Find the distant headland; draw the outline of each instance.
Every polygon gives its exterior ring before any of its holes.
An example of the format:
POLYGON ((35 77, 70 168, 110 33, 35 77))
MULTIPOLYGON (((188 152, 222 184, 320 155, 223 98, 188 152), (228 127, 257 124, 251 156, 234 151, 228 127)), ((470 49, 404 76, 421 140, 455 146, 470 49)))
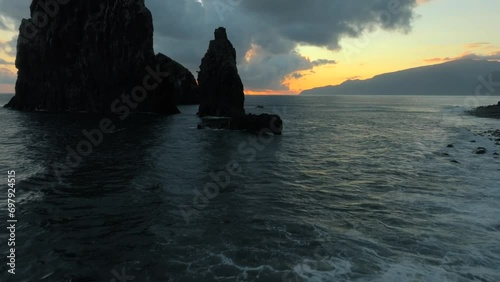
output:
POLYGON ((348 80, 339 85, 321 87, 303 91, 301 95, 425 95, 438 96, 442 95, 467 96, 485 95, 484 93, 492 92, 492 87, 497 90, 493 95, 500 95, 500 62, 483 60, 462 59, 435 65, 414 68, 378 75, 370 79, 362 80, 348 80), (478 89, 482 84, 484 89, 478 89))

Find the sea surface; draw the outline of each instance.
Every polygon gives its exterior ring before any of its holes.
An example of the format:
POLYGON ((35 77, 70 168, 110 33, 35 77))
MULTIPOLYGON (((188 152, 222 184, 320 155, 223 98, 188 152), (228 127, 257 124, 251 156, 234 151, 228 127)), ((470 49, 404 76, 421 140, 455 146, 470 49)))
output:
MULTIPOLYGON (((94 138, 94 146, 81 131, 95 132, 104 116, 79 114, 27 113, 0 108, 0 252, 0 281, 103 281, 108 282, 177 281, 181 282, 228 281, 500 281, 500 159, 493 154, 500 151, 493 141, 474 134, 500 127, 500 120, 476 118, 463 113, 474 105, 496 104, 500 98, 470 97, 380 96, 360 96, 302 97, 285 96, 281 97, 246 97, 247 112, 280 114, 285 124, 283 136, 255 136, 242 132, 197 129, 196 106, 181 106, 182 115, 168 116, 136 113, 123 120, 110 115, 112 131, 94 138), (16 171, 16 266, 16 275, 7 273, 7 177, 8 170, 16 171), (480 146, 488 149, 485 155, 475 155, 474 150, 480 146), (69 153, 73 150, 87 155, 82 158, 69 153)), ((0 95, 0 105, 5 104, 11 96, 0 95)))

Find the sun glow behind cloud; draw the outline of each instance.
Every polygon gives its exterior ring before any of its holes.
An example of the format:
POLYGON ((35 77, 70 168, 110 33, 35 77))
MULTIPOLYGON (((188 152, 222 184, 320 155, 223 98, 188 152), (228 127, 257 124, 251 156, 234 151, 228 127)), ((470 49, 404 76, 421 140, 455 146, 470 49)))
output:
POLYGON ((494 18, 494 10, 500 10, 500 1, 483 0, 478 3, 470 3, 464 0, 453 1, 433 0, 417 2, 422 5, 417 8, 417 12, 420 16, 414 23, 413 31, 406 35, 397 34, 380 30, 368 33, 358 39, 344 38, 340 43, 342 50, 330 50, 313 46, 300 46, 298 49, 301 55, 314 59, 321 58, 326 58, 338 61, 336 65, 316 67, 310 70, 299 72, 302 76, 298 78, 289 77, 283 81, 294 92, 316 87, 330 85, 336 85, 350 79, 367 79, 379 74, 389 72, 465 58, 476 59, 498 60, 500 56, 500 39, 493 35, 500 29, 500 21, 485 22, 484 18, 494 18), (483 13, 471 12, 480 9, 483 13), (465 15, 463 7, 469 10, 465 15))
POLYGON ((258 51, 258 46, 252 44, 250 49, 246 52, 245 57, 245 62, 248 63, 252 61, 252 60, 256 55, 258 51))

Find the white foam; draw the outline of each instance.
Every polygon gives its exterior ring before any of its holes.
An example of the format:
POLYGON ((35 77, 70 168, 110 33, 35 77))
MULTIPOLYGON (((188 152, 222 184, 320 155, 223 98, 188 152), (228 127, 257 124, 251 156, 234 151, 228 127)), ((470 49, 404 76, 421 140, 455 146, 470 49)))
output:
POLYGON ((338 258, 329 258, 324 260, 318 260, 304 259, 302 263, 296 265, 293 268, 294 273, 307 281, 314 282, 321 282, 338 281, 346 278, 347 274, 351 273, 352 264, 349 261, 338 258))

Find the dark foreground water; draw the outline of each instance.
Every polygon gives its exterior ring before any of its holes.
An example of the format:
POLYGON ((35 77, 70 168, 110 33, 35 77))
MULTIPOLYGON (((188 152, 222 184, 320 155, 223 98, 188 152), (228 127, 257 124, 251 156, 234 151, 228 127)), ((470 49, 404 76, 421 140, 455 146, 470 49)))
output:
MULTIPOLYGON (((79 142, 86 139, 81 131, 97 128, 102 117, 79 114, 24 113, 0 109, 0 182, 0 243, 0 281, 197 281, 500 281, 500 160, 493 155, 499 149, 490 140, 473 135, 477 131, 500 128, 500 120, 481 119, 462 115, 467 103, 463 97, 358 97, 251 97, 247 99, 248 111, 278 112, 286 122, 284 136, 259 139, 244 133, 197 129, 196 107, 182 107, 183 114, 167 117, 152 115, 134 115, 120 122, 113 116, 114 132, 103 135, 103 142, 81 159, 68 155, 67 146, 76 150, 79 142), (7 273, 7 177, 7 170, 16 170, 16 275, 7 273), (52 169, 55 162, 75 166, 64 171, 52 169), (487 155, 477 155, 472 152, 479 146, 487 147, 487 155)), ((485 99, 480 104, 495 103, 498 99, 485 99)))

